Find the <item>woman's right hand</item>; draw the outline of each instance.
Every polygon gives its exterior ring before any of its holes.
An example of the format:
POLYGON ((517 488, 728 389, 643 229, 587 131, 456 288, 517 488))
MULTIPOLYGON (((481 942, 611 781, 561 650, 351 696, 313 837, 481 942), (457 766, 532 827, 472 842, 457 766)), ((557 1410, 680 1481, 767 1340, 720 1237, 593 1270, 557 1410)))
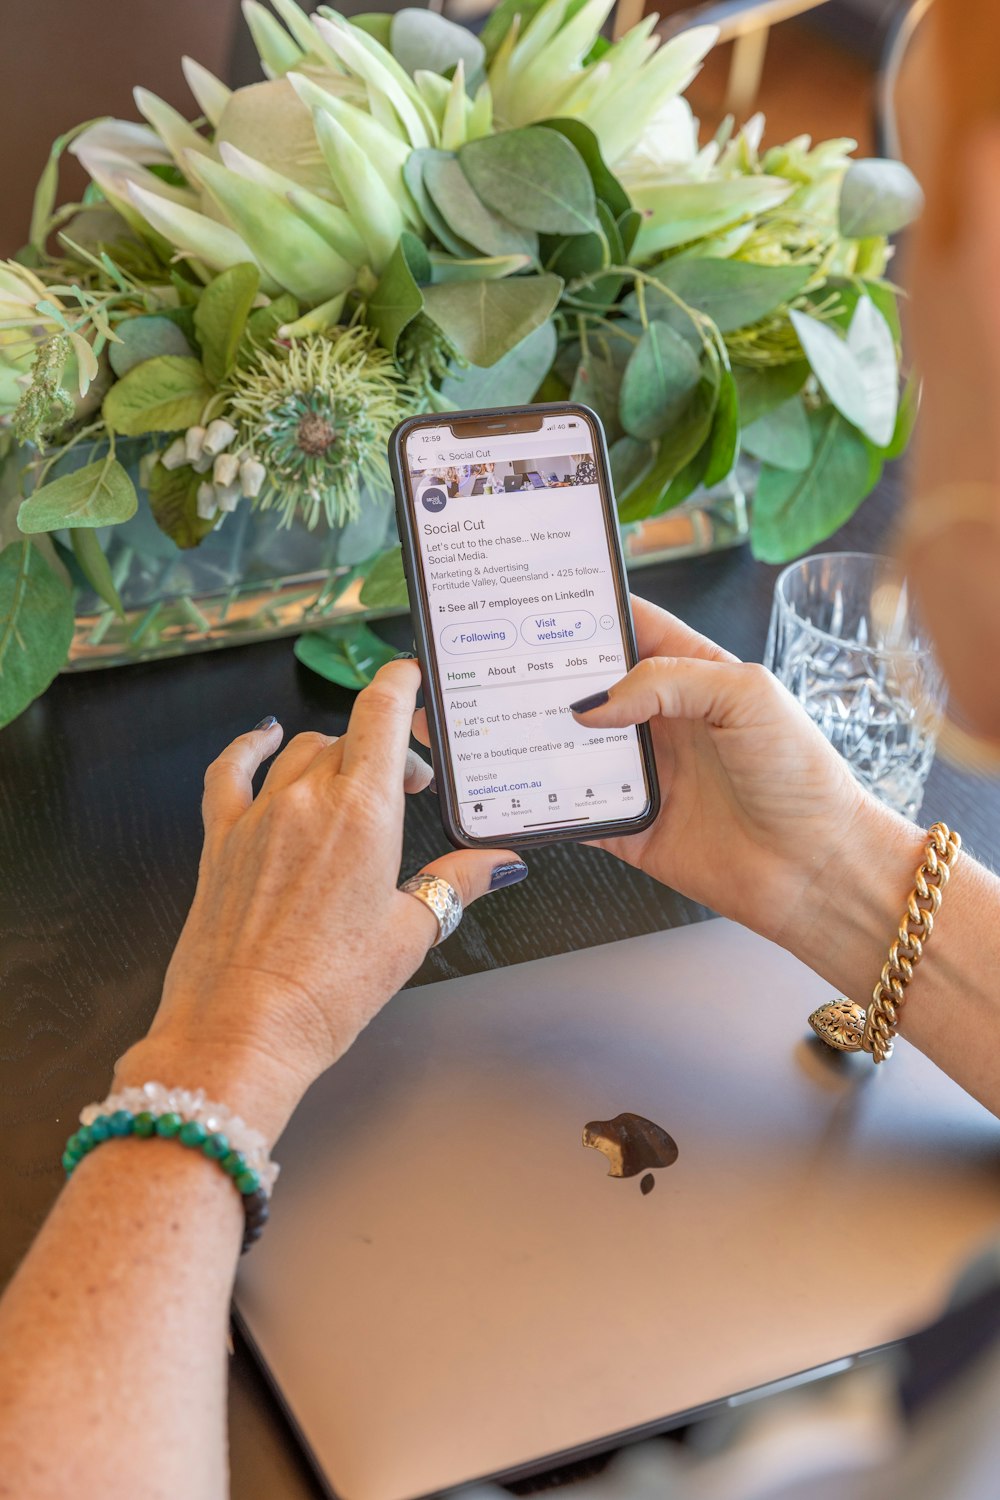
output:
POLYGON ((777 941, 829 976, 844 977, 824 952, 824 933, 840 931, 834 916, 850 912, 852 922, 871 923, 876 943, 884 946, 896 917, 886 917, 868 890, 870 884, 892 908, 899 904, 923 843, 921 832, 867 795, 838 754, 780 682, 760 664, 743 664, 666 612, 641 599, 632 599, 641 662, 609 690, 607 701, 574 717, 589 730, 649 722, 663 801, 657 821, 642 834, 594 841, 602 848, 691 897, 777 941))

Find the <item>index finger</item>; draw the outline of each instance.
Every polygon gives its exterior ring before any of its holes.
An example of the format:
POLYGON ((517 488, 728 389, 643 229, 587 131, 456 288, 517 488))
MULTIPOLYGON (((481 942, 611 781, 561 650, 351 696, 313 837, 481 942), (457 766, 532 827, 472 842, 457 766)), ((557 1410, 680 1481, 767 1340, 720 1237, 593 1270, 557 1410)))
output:
POLYGON ((378 783, 387 793, 398 788, 401 796, 405 761, 410 737, 410 726, 421 678, 419 665, 414 661, 392 661, 381 668, 370 684, 358 695, 342 742, 343 747, 342 774, 378 783))
POLYGON ((282 736, 281 726, 275 722, 265 728, 252 730, 232 741, 206 769, 202 805, 203 822, 206 834, 231 827, 253 802, 253 777, 265 758, 277 748, 282 736))
POLYGON ((673 615, 633 593, 630 597, 640 659, 653 656, 688 657, 736 663, 737 658, 697 632, 673 615))

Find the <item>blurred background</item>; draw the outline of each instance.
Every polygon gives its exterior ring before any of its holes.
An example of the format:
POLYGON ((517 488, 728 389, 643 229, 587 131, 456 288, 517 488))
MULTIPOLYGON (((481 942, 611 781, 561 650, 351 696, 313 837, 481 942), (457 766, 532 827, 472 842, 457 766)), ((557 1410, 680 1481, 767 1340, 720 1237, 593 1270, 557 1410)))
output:
MULTIPOLYGON (((258 61, 235 0, 36 0, 8 0, 4 10, 4 62, 0 112, 5 211, 0 230, 0 256, 11 256, 26 240, 33 191, 53 140, 70 126, 101 115, 138 119, 131 92, 140 83, 190 116, 195 109, 180 71, 181 54, 189 54, 234 86, 259 77, 258 61)), ((730 0, 702 5, 669 0, 643 7, 642 0, 628 0, 619 7, 615 28, 621 31, 655 8, 672 29, 692 19, 718 19, 736 39, 716 48, 687 97, 709 133, 730 107, 740 117, 759 107, 767 115, 769 141, 784 141, 796 134, 855 137, 862 155, 874 152, 876 85, 892 41, 914 0, 730 0)), ((490 8, 479 0, 448 0, 444 13, 477 28, 490 8)), ((81 191, 86 180, 77 162, 65 157, 61 202, 81 191)), ((368 1, 340 7, 345 15, 374 8, 368 1)), ((403 8, 393 0, 381 0, 382 11, 403 8)), ((911 47, 906 70, 917 71, 911 47)))

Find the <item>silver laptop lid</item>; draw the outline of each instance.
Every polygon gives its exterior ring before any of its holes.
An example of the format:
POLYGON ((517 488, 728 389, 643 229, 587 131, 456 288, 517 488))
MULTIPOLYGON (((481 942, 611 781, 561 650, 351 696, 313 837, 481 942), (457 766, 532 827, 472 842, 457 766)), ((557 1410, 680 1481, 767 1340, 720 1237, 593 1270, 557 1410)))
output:
MULTIPOLYGON (((1000 1199, 1000 1130, 995 1120, 906 1044, 879 1070, 863 1057, 836 1056, 805 1037, 808 1012, 831 995, 826 985, 783 951, 726 921, 715 921, 403 992, 308 1096, 276 1152, 283 1165, 268 1232, 240 1268, 238 1311, 329 1487, 344 1500, 404 1500, 564 1454, 892 1340, 934 1315, 958 1266, 996 1226, 1000 1199), (677 1144, 674 1164, 628 1177, 610 1177, 623 1111, 644 1117, 677 1144)), ((637 1151, 671 1154, 660 1133, 640 1127, 637 1151)))

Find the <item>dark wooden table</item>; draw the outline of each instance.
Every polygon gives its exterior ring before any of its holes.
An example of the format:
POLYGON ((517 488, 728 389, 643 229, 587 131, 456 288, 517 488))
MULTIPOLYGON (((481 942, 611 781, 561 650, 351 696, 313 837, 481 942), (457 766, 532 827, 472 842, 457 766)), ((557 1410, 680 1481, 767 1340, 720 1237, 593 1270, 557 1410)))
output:
MULTIPOLYGON (((9 1277, 61 1186, 60 1153, 81 1105, 105 1094, 115 1058, 148 1026, 162 978, 193 891, 200 841, 199 802, 203 769, 225 743, 269 713, 278 715, 288 736, 306 728, 342 732, 352 699, 297 665, 287 639, 169 661, 65 677, 0 736, 0 1200, 0 1285, 9 1277)), ((530 880, 474 906, 447 947, 431 954, 414 983, 481 970, 698 920, 703 909, 594 850, 565 845, 530 853, 530 880)), ((761 659, 776 569, 761 566, 744 549, 638 571, 633 586, 744 658, 761 659)), ((303 1500, 321 1493, 246 1349, 238 1346, 232 1365, 231 1425, 233 1493, 237 1500, 303 1500)), ((937 763, 931 773, 924 810, 957 825, 973 849, 988 858, 1000 850, 1000 788, 937 763)), ((826 549, 882 550, 894 515, 899 476, 890 474, 878 492, 826 549)), ((408 803, 403 869, 407 874, 447 847, 432 793, 408 803)), ((398 619, 379 628, 399 646, 409 644, 409 622, 398 619)))

